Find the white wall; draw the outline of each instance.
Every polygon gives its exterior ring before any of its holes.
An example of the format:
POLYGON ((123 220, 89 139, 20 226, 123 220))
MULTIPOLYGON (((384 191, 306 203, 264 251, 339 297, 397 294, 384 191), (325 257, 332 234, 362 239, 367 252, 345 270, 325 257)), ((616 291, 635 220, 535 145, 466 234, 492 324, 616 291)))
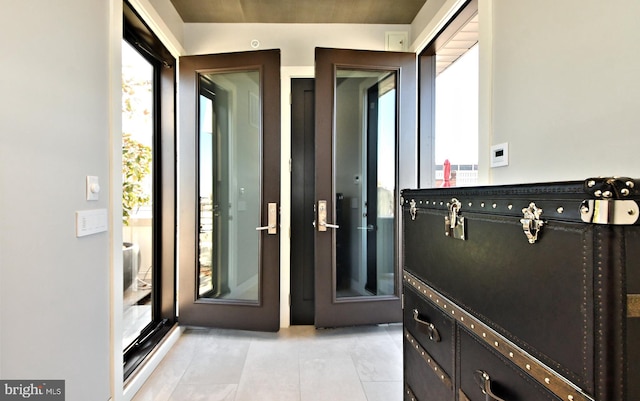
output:
POLYGON ((75 211, 110 207, 110 37, 113 23, 110 19, 111 6, 120 3, 101 0, 69 0, 62 2, 25 0, 11 3, 10 10, 0 13, 0 93, 0 317, 0 376, 4 379, 66 379, 66 399, 70 401, 107 400, 110 395, 110 232, 82 238, 75 237, 75 211), (85 201, 85 175, 99 175, 102 188, 99 201, 85 201))
POLYGON ((385 32, 391 31, 398 32, 411 30, 409 25, 338 24, 220 24, 188 23, 184 26, 184 47, 189 55, 199 54, 232 52, 252 50, 251 41, 257 39, 260 43, 259 49, 281 49, 281 66, 313 66, 315 62, 315 47, 350 48, 356 49, 385 50, 385 32))
MULTIPOLYGON (((529 0, 525 1, 491 1, 492 18, 492 53, 484 55, 492 64, 492 81, 489 87, 492 99, 490 129, 483 131, 481 140, 488 144, 509 142, 510 166, 492 169, 489 173, 490 181, 496 184, 522 182, 579 179, 603 175, 640 176, 640 164, 637 159, 640 142, 640 47, 637 42, 640 37, 640 3, 636 0, 616 0, 605 2, 594 0, 529 0)), ((481 30, 489 29, 480 19, 481 30)), ((487 161, 488 148, 482 156, 487 161)))

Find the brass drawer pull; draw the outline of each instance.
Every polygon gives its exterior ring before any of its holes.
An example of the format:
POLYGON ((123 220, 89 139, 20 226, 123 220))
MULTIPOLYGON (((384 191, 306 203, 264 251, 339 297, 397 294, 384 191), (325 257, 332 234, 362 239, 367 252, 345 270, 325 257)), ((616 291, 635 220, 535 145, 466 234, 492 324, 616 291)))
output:
POLYGON ((419 312, 416 308, 413 311, 413 319, 418 323, 422 325, 426 328, 430 340, 436 342, 440 342, 441 340, 439 333, 434 324, 426 321, 419 318, 419 312))
POLYGON ((486 396, 486 401, 505 401, 505 400, 497 396, 492 392, 491 387, 491 381, 490 376, 486 372, 481 370, 477 370, 474 374, 474 378, 476 382, 480 387, 482 391, 486 396))

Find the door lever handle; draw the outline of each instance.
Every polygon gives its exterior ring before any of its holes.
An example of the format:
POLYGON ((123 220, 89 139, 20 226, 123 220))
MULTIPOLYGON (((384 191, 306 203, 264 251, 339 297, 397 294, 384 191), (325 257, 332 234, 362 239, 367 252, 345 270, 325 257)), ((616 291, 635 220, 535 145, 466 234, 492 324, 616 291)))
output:
POLYGON ((327 223, 327 201, 321 199, 318 203, 318 231, 325 232, 327 228, 338 229, 340 225, 327 223))
POLYGON ((258 231, 264 231, 266 230, 268 234, 273 235, 277 234, 277 220, 278 214, 277 203, 268 203, 268 225, 255 228, 258 231))
POLYGON ((366 226, 360 226, 356 228, 359 230, 361 230, 374 231, 375 229, 374 225, 370 224, 365 227, 366 226))
MULTIPOLYGON (((339 225, 329 224, 325 222, 321 222, 320 225, 323 227, 329 228, 333 228, 335 229, 339 228, 339 225)), ((316 227, 316 223, 315 219, 312 223, 312 224, 314 228, 316 227)), ((319 231, 324 231, 326 230, 319 229, 319 231)))

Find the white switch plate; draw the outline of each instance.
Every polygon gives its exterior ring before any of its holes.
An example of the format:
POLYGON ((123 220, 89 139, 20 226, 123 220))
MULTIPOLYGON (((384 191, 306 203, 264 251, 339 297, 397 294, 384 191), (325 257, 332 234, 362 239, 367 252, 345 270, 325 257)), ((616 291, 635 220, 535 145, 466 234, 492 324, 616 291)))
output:
POLYGON ((89 235, 107 231, 108 227, 107 209, 96 209, 92 210, 76 211, 76 237, 81 237, 89 235))
POLYGON ((100 189, 99 182, 99 178, 96 176, 86 176, 86 200, 99 200, 99 193, 100 189))
POLYGON ((493 145, 491 148, 491 167, 500 167, 509 165, 508 152, 508 143, 503 143, 501 144, 493 145))

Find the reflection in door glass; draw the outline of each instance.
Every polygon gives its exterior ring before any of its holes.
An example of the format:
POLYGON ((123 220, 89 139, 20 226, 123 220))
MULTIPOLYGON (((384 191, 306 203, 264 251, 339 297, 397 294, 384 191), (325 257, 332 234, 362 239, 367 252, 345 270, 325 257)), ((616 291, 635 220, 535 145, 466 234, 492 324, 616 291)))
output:
POLYGON ((123 219, 123 329, 123 350, 125 350, 140 336, 142 331, 152 322, 153 316, 152 305, 153 277, 153 180, 154 104, 154 66, 126 41, 122 41, 122 127, 123 219))
POLYGON ((256 230, 261 221, 261 159, 260 154, 261 132, 261 117, 259 97, 259 71, 243 71, 239 72, 211 73, 199 77, 199 214, 198 293, 200 298, 257 302, 259 298, 259 234, 256 230))
POLYGON ((396 89, 397 75, 395 71, 364 71, 340 69, 337 71, 334 150, 335 170, 335 216, 339 228, 336 232, 336 280, 335 285, 336 297, 381 296, 395 294, 395 227, 396 193, 395 189, 396 169, 396 89))

